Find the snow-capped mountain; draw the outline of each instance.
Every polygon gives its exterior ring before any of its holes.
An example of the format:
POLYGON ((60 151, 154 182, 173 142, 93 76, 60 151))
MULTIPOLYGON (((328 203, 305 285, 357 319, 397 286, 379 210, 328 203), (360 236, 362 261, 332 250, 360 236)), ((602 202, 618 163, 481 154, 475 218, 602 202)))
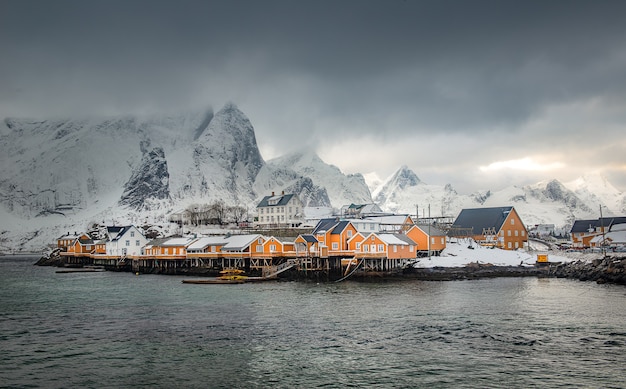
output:
POLYGON ((7 119, 0 123, 0 250, 39 249, 53 242, 55 238, 67 231, 84 231, 96 224, 165 223, 169 214, 193 204, 206 204, 216 200, 253 209, 264 196, 281 191, 298 194, 306 206, 323 208, 376 202, 384 211, 436 216, 456 217, 462 208, 514 205, 527 225, 547 223, 568 227, 577 218, 597 218, 600 203, 606 216, 626 213, 626 197, 601 176, 586 176, 567 184, 555 180, 521 187, 513 186, 500 190, 461 195, 450 185, 430 185, 422 181, 408 167, 403 166, 371 192, 362 174, 345 175, 335 166, 327 164, 311 151, 290 154, 265 162, 258 148, 254 128, 246 115, 233 104, 229 103, 216 113, 211 110, 175 115, 43 120, 7 119))
POLYGON ((170 213, 188 206, 220 200, 229 205, 241 205, 253 209, 262 197, 274 191, 282 190, 299 195, 306 205, 339 207, 350 201, 371 202, 369 191, 360 175, 343 175, 338 168, 324 163, 314 153, 304 154, 295 159, 265 163, 258 148, 253 126, 245 114, 231 102, 215 113, 211 110, 166 116, 93 118, 44 120, 6 119, 2 124, 0 134, 0 248, 23 249, 43 247, 66 230, 85 230, 94 223, 164 222, 170 213))
POLYGON ((415 214, 416 206, 420 216, 428 216, 427 207, 430 207, 430 216, 448 216, 454 218, 464 208, 485 207, 513 205, 527 225, 544 224, 554 224, 558 228, 569 228, 575 219, 594 219, 599 217, 599 207, 602 203, 605 216, 626 214, 626 194, 619 192, 602 176, 586 176, 565 185, 557 180, 553 180, 525 186, 512 186, 496 191, 487 191, 466 195, 457 193, 450 184, 444 186, 430 185, 421 181, 414 172, 405 166, 402 166, 373 192, 374 199, 384 211, 415 214))
POLYGON ((328 205, 322 201, 308 202, 308 206, 333 206, 338 208, 344 205, 353 203, 360 204, 372 203, 372 197, 364 178, 361 174, 352 174, 344 175, 337 166, 326 164, 314 151, 304 151, 290 154, 273 159, 267 162, 267 167, 270 171, 277 172, 289 171, 294 172, 296 177, 310 177, 314 186, 327 189, 326 190, 329 201, 328 205))

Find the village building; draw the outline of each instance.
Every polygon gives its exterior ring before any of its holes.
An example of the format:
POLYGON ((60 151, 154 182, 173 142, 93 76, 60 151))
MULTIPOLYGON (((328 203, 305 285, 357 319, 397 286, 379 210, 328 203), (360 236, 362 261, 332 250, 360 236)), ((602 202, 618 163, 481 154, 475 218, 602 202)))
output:
POLYGON ((304 222, 304 209, 303 204, 296 194, 286 194, 283 192, 277 196, 273 191, 271 196, 266 196, 261 200, 257 206, 258 219, 256 224, 260 227, 270 228, 279 227, 298 227, 304 222))
POLYGON ((334 218, 330 218, 320 220, 312 232, 312 233, 320 244, 318 245, 327 247, 329 251, 329 255, 350 255, 348 242, 358 231, 350 220, 338 220, 334 218))
POLYGON ((107 238, 105 243, 107 256, 123 257, 130 256, 138 256, 142 254, 144 247, 148 244, 148 240, 138 228, 132 225, 127 226, 107 226, 106 230, 107 238))
POLYGON ((67 252, 70 246, 71 246, 75 243, 76 239, 84 239, 82 240, 90 239, 89 235, 82 233, 69 233, 69 232, 58 238, 57 239, 57 248, 63 252, 67 252))
POLYGON ((492 246, 508 250, 512 250, 523 248, 525 243, 528 241, 527 230, 517 212, 512 206, 499 207, 463 209, 453 223, 453 229, 448 233, 452 235, 453 231, 468 230, 467 236, 473 238, 477 243, 487 246, 492 246))
POLYGON ((82 234, 73 241, 66 251, 69 256, 78 257, 84 256, 85 257, 89 257, 93 252, 95 248, 95 243, 87 234, 82 234))
POLYGON ((417 244, 417 256, 423 256, 433 255, 438 256, 446 247, 446 233, 435 226, 431 224, 415 224, 404 234, 417 244))
POLYGON ((144 250, 144 255, 147 257, 157 259, 186 259, 187 253, 187 246, 192 243, 195 238, 187 237, 172 237, 166 238, 155 239, 147 243, 144 250))
POLYGON ((599 234, 590 240, 590 246, 597 248, 602 248, 609 251, 620 251, 622 252, 626 250, 626 223, 622 223, 618 224, 612 224, 609 231, 603 234, 599 234))
POLYGON ((595 238, 610 231, 613 225, 623 224, 626 223, 626 217, 606 217, 604 218, 595 219, 575 220, 570 231, 571 240, 572 244, 572 248, 580 249, 589 248, 598 243, 598 238, 592 243, 591 241, 595 238))
POLYGON ((361 218, 383 214, 385 213, 382 210, 377 204, 372 203, 370 204, 354 204, 346 205, 342 206, 340 211, 343 218, 361 218))

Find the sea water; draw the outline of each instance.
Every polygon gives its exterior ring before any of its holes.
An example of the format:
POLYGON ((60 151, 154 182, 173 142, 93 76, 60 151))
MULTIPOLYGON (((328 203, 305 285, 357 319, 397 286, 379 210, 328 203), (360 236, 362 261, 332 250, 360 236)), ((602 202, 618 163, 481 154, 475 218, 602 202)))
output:
POLYGON ((622 388, 626 386, 626 287, 560 279, 508 278, 442 282, 408 281, 371 283, 348 281, 340 283, 291 282, 250 283, 235 285, 192 285, 180 283, 184 277, 108 272, 58 274, 56 268, 32 266, 36 259, 0 257, 0 387, 91 388, 145 387, 250 388, 339 387, 520 388, 622 388))

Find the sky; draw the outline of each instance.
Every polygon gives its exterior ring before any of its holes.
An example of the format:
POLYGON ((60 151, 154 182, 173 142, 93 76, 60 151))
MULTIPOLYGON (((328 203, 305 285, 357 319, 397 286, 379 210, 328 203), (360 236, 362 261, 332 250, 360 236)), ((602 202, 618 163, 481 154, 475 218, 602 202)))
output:
POLYGON ((154 0, 89 0, 67 1, 0 0, 0 117, 25 117, 34 118, 179 112, 213 107, 217 112, 226 102, 233 102, 251 119, 264 160, 301 150, 315 150, 324 161, 338 166, 344 173, 362 173, 383 179, 405 164, 427 184, 450 184, 461 193, 557 178, 565 183, 585 174, 602 174, 621 191, 626 189, 626 1, 553 1, 297 0, 164 1, 154 0))

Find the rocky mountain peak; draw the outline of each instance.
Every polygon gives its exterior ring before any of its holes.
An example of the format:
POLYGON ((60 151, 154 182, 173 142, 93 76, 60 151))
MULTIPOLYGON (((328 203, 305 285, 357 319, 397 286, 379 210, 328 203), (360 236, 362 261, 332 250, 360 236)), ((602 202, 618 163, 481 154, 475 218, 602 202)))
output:
POLYGON ((158 147, 153 149, 143 157, 141 163, 133 172, 129 180, 124 186, 124 191, 119 201, 119 205, 127 205, 136 210, 141 210, 146 208, 151 200, 162 200, 170 198, 169 183, 169 174, 164 151, 162 148, 158 147))

